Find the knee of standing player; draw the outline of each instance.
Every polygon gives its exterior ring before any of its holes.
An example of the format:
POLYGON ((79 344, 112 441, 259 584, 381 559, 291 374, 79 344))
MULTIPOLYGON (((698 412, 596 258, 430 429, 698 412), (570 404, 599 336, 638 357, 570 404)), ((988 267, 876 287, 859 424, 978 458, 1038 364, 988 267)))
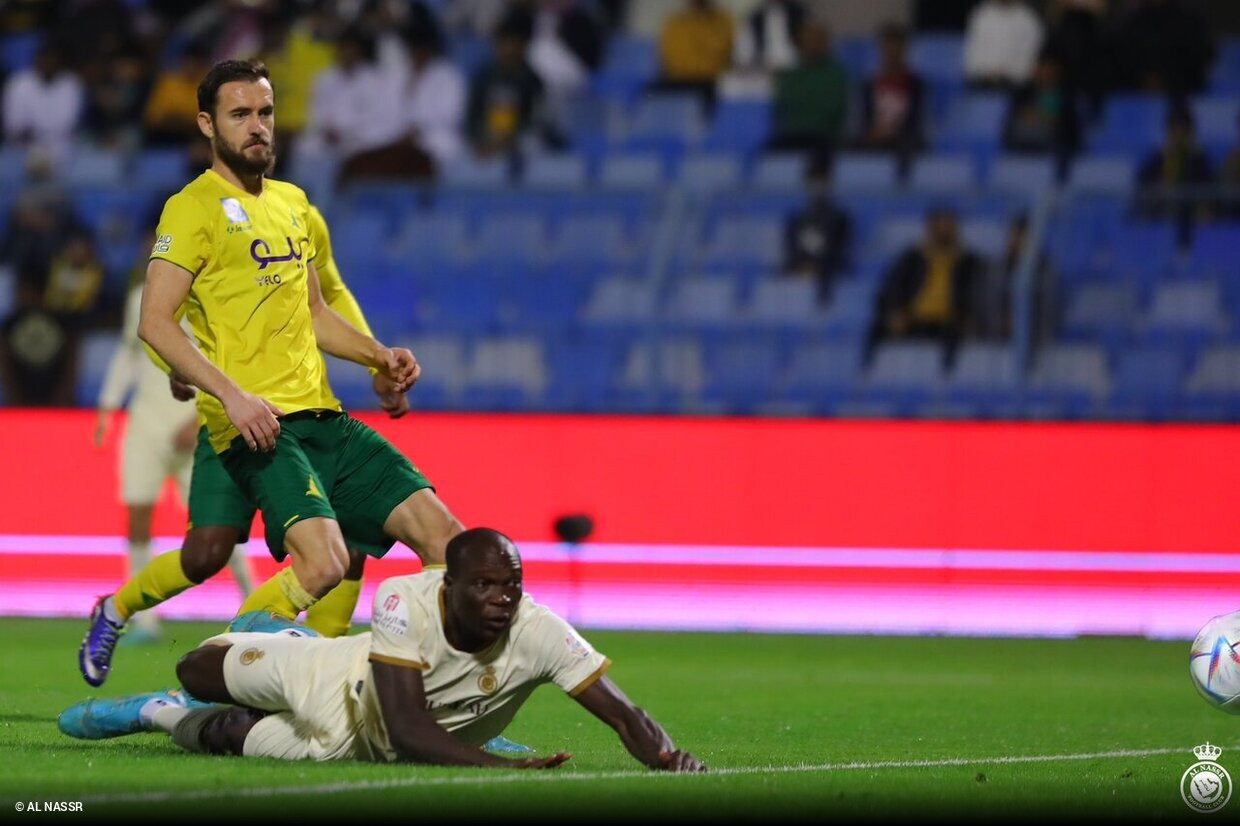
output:
POLYGON ((226 566, 240 535, 235 528, 224 526, 209 526, 190 529, 182 550, 181 561, 182 569, 188 579, 196 583, 200 583, 213 576, 226 566))

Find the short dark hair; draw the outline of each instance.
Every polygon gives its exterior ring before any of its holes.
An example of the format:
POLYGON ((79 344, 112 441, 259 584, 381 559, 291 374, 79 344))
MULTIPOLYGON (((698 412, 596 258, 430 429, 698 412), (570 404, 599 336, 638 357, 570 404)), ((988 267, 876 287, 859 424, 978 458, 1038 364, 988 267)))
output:
POLYGON ((516 547, 509 538, 499 531, 484 527, 467 529, 455 536, 448 542, 445 551, 446 574, 456 578, 468 558, 479 552, 491 551, 502 552, 506 544, 516 547))
POLYGON ((220 87, 228 82, 241 81, 256 82, 261 79, 270 79, 269 72, 264 63, 256 59, 227 60, 216 63, 208 72, 199 85, 197 91, 197 96, 199 111, 207 113, 214 117, 220 87))

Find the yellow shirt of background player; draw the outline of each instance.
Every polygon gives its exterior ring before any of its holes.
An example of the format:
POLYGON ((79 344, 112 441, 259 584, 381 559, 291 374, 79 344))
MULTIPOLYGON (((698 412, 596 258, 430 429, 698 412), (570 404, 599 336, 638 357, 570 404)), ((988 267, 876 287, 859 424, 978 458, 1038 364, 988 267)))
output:
MULTIPOLYGON (((386 579, 375 594, 368 660, 421 669, 428 710, 437 723, 464 741, 479 746, 501 733, 536 686, 550 681, 574 697, 593 684, 611 664, 565 621, 524 594, 509 628, 491 647, 477 654, 455 650, 444 636, 441 596, 443 570, 386 579)), ((355 662, 352 678, 361 682, 361 729, 377 760, 392 761, 396 758, 382 716, 367 661, 355 662)))
MULTIPOLYGON (((151 257, 165 260, 186 270, 195 277, 187 300, 187 316, 203 355, 245 390, 268 400, 287 413, 308 409, 340 409, 340 404, 327 386, 324 361, 319 353, 308 304, 308 264, 317 254, 310 233, 310 206, 303 191, 291 184, 266 179, 262 193, 254 197, 208 169, 165 203, 151 257)), ((199 407, 215 451, 223 451, 238 433, 216 398, 203 394, 199 407)))

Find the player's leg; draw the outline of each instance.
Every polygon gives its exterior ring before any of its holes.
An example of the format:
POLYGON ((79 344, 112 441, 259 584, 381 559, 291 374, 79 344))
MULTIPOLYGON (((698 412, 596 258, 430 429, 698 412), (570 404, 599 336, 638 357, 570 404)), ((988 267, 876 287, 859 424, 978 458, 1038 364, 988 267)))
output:
POLYGON ((307 611, 306 618, 306 625, 324 637, 344 636, 349 630, 352 618, 361 594, 362 580, 366 555, 350 548, 349 553, 350 559, 349 566, 341 582, 307 611))
POLYGON ((90 624, 79 652, 79 665, 86 682, 98 686, 106 680, 115 645, 128 620, 134 615, 152 608, 218 573, 227 563, 237 544, 247 540, 256 508, 229 476, 207 439, 206 429, 202 427, 194 459, 188 498, 190 523, 183 548, 156 556, 148 565, 120 587, 117 593, 100 598, 91 614, 90 624))
POLYGON ((248 528, 253 519, 254 509, 227 475, 214 452, 208 448, 199 461, 196 457, 198 445, 205 441, 205 429, 196 427, 193 433, 193 444, 187 448, 182 448, 183 433, 178 432, 173 474, 183 499, 188 505, 193 497, 195 472, 197 473, 200 492, 195 507, 190 507, 190 526, 236 526, 233 547, 222 550, 213 536, 201 537, 206 547, 189 549, 190 539, 188 533, 183 551, 183 568, 195 583, 201 583, 220 570, 219 558, 222 553, 244 600, 253 590, 253 578, 240 536, 248 536, 248 528), (214 506, 215 514, 204 513, 203 491, 208 499, 223 503, 214 506), (219 518, 226 513, 228 518, 219 518), (204 471, 196 470, 200 465, 204 471))
POLYGON ((431 483, 409 460, 377 432, 355 419, 343 416, 333 421, 338 437, 339 481, 334 488, 332 501, 351 547, 373 556, 382 556, 396 539, 416 552, 425 566, 443 565, 447 541, 465 529, 437 496, 431 483))
MULTIPOLYGON (((154 502, 128 503, 128 544, 127 548, 128 564, 127 574, 131 579, 144 570, 152 562, 151 529, 154 512, 154 502)), ((136 616, 127 638, 132 642, 152 642, 159 638, 159 624, 157 615, 151 612, 136 616)))

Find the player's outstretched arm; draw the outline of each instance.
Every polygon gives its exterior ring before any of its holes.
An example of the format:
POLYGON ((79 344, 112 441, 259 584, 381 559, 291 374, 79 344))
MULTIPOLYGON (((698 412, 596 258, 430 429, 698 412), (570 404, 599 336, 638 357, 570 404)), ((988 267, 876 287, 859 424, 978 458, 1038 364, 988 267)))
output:
POLYGON ((311 262, 308 266, 308 299, 315 335, 320 348, 331 355, 376 369, 393 381, 396 392, 406 391, 416 380, 421 370, 411 352, 403 348, 389 348, 359 330, 333 309, 323 299, 316 269, 311 262))
POLYGON ((279 424, 276 418, 282 411, 264 400, 243 390, 204 356, 187 337, 177 321, 177 314, 191 287, 193 276, 186 270, 163 259, 152 259, 149 265, 143 292, 138 334, 173 370, 187 381, 220 400, 229 418, 245 438, 251 449, 271 450, 279 433, 279 424))
POLYGON ((508 768, 555 768, 572 757, 565 751, 546 757, 513 760, 497 757, 461 741, 440 726, 426 710, 426 701, 421 671, 415 668, 372 661, 371 667, 383 719, 392 745, 402 760, 425 764, 508 768))
POLYGON ((613 681, 603 676, 575 697, 580 704, 616 731, 627 749, 636 759, 652 769, 680 772, 687 771, 706 771, 706 766, 689 752, 678 750, 665 730, 643 710, 632 703, 613 681))

